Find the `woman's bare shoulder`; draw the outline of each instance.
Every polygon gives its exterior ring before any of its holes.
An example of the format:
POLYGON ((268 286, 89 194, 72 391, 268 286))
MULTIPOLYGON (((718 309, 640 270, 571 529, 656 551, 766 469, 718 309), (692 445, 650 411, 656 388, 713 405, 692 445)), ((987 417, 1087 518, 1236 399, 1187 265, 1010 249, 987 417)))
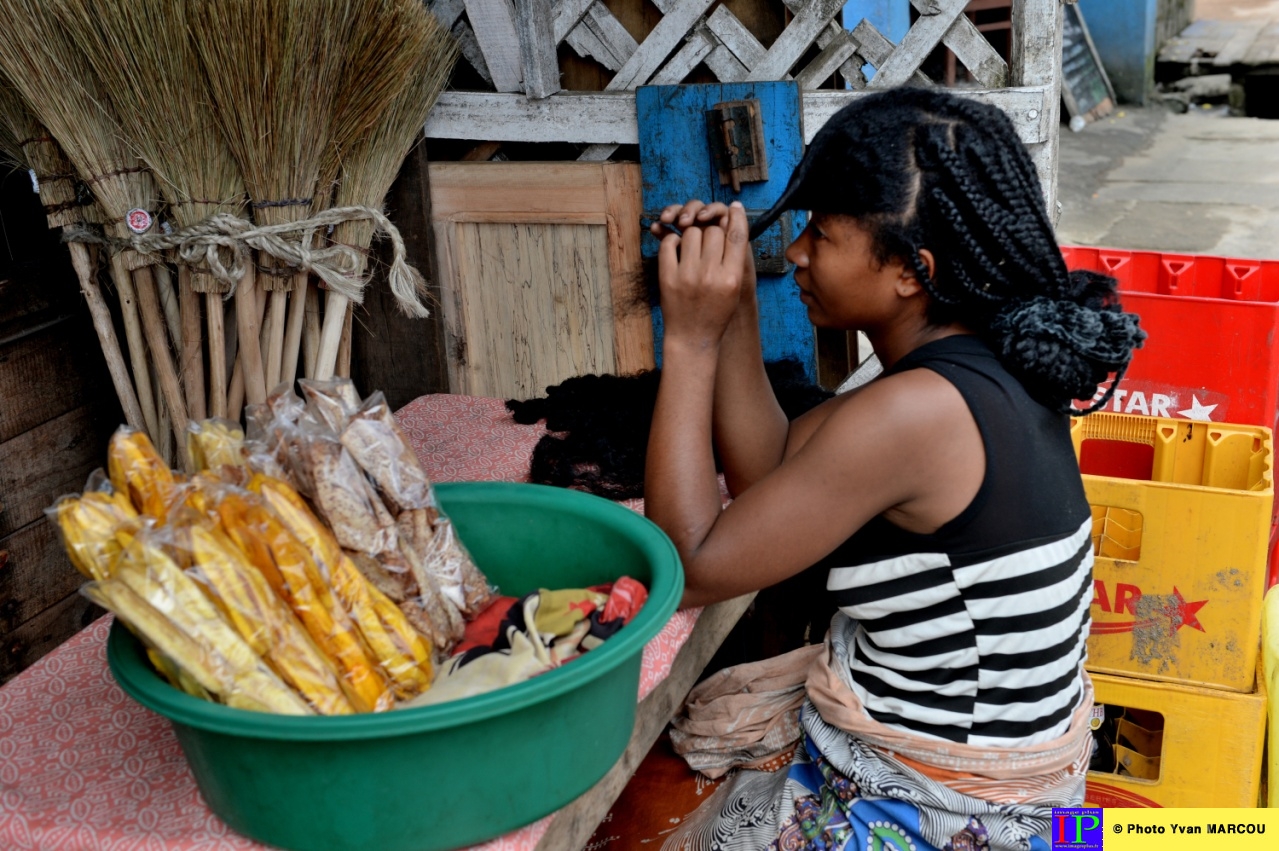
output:
POLYGON ((883 429, 907 438, 926 438, 954 424, 957 419, 972 420, 966 404, 955 386, 938 374, 928 369, 916 369, 876 379, 854 391, 828 400, 793 422, 786 452, 787 458, 799 451, 820 431, 828 430, 840 432, 850 429, 862 433, 868 430, 879 432, 883 429))

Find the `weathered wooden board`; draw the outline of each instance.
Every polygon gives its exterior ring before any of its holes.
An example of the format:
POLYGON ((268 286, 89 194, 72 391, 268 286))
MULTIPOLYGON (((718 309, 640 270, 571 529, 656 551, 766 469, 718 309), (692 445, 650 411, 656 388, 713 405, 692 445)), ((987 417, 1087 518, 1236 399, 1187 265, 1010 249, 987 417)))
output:
POLYGON ((544 98, 560 89, 560 78, 555 39, 553 35, 553 19, 552 0, 514 0, 516 13, 515 20, 522 61, 522 74, 525 93, 531 98, 544 98))
POLYGON ((650 368, 655 364, 654 346, 647 286, 644 279, 638 227, 642 214, 641 176, 638 167, 610 167, 603 170, 606 194, 610 287, 613 316, 613 345, 616 358, 615 371, 620 374, 627 374, 650 368))
POLYGON ((920 16, 894 51, 879 68, 868 84, 868 88, 883 89, 904 84, 912 77, 924 59, 940 42, 958 17, 962 16, 967 0, 937 0, 932 5, 933 13, 920 16))
POLYGON ((1206 19, 1196 21, 1160 47, 1157 57, 1158 62, 1188 64, 1197 57, 1207 64, 1229 65, 1247 58, 1254 42, 1262 35, 1267 27, 1256 20, 1225 20, 1206 19))
MULTIPOLYGON (((482 138, 504 141, 534 142, 563 141, 588 144, 637 144, 640 139, 633 92, 603 93, 562 92, 536 102, 518 95, 445 91, 425 127, 428 138, 473 138, 482 138)), ((1034 145, 1045 141, 1056 128, 1044 119, 1047 108, 1046 85, 1040 84, 997 90, 960 90, 956 93, 995 104, 1007 112, 1023 142, 1034 145)), ((805 141, 809 141, 828 117, 852 99, 866 95, 862 91, 803 91, 802 95, 805 141)))
POLYGON ((492 221, 491 216, 499 214, 522 216, 524 222, 540 215, 555 221, 569 220, 601 224, 605 221, 606 197, 600 166, 582 166, 572 163, 541 163, 534 165, 519 163, 490 163, 482 164, 437 162, 430 165, 432 216, 436 221, 469 216, 482 217, 474 220, 492 221))
POLYGON ((77 325, 69 316, 61 315, 37 323, 6 339, 0 339, 0 437, 1 443, 84 404, 89 396, 89 377, 83 370, 83 348, 91 342, 76 335, 77 325))
POLYGON ((613 91, 634 88, 647 82, 663 63, 677 48, 696 22, 715 0, 685 0, 673 7, 666 15, 609 83, 607 89, 613 91))
POLYGON ((1055 222, 1058 214, 1056 197, 1057 193, 1058 141, 1060 126, 1063 8, 1059 0, 1018 0, 1012 10, 1012 26, 1010 76, 1010 86, 1044 88, 1043 106, 1037 110, 1040 124, 1037 143, 1030 143, 1030 151, 1043 187, 1050 218, 1055 222))
MULTIPOLYGON (((752 68, 762 61, 767 54, 767 50, 741 21, 726 8, 721 6, 710 15, 706 23, 707 27, 746 69, 752 68)), ((721 77, 722 82, 735 82, 735 79, 725 79, 721 77)))
POLYGON ((502 92, 520 92, 523 73, 519 37, 515 27, 513 6, 511 0, 465 0, 467 15, 496 89, 502 92))
POLYGON ((0 633, 5 633, 32 619, 76 590, 85 580, 72 566, 62 547, 55 526, 47 520, 42 518, 15 532, 0 539, 0 611, 0 633))
POLYGON ((74 593, 42 612, 36 617, 20 625, 11 632, 0 635, 0 684, 4 683, 54 649, 64 641, 103 615, 104 611, 79 594, 74 593))
POLYGON ((647 303, 635 296, 642 288, 642 263, 640 258, 639 169, 633 164, 589 163, 438 163, 431 166, 432 213, 439 257, 441 294, 448 336, 446 351, 451 389, 455 392, 503 397, 528 397, 542 393, 546 386, 583 373, 628 373, 653 366, 647 303))
POLYGON ((62 494, 82 490, 88 473, 105 463, 105 446, 100 436, 104 427, 94 419, 92 407, 82 406, 0 444, 0 535, 8 534, 40 518, 44 509, 62 494))
POLYGON ((752 68, 747 78, 751 81, 767 81, 783 79, 783 75, 788 75, 790 69, 826 27, 843 6, 843 0, 810 0, 791 23, 770 47, 766 56, 752 68))
POLYGON ((635 144, 638 138, 633 92, 561 93, 539 100, 529 100, 520 95, 495 93, 446 91, 441 94, 425 125, 425 133, 428 138, 479 139, 501 141, 635 144))
POLYGON ((455 222, 457 274, 467 285, 462 288, 462 305, 468 348, 469 394, 482 396, 528 398, 544 393, 546 387, 577 375, 612 371, 615 359, 612 343, 612 307, 609 290, 600 291, 595 284, 610 280, 606 226, 573 224, 455 222))
MULTIPOLYGON (((1008 84, 1008 65, 967 15, 959 15, 943 38, 943 42, 981 85, 990 88, 1001 88, 1008 84)), ((911 0, 912 5, 921 10, 932 0, 911 0)))
MULTIPOLYGON (((439 303, 438 273, 435 269, 427 157, 424 146, 418 146, 408 157, 387 198, 387 212, 396 223, 405 241, 408 261, 424 275, 428 288, 427 303, 433 314, 424 320, 403 316, 384 279, 384 265, 379 266, 374 283, 365 289, 364 305, 357 311, 353 337, 355 382, 363 393, 382 390, 393 410, 422 395, 449 391, 444 346, 444 320, 439 303)), ((388 263, 391 247, 388 241, 381 241, 375 247, 382 255, 383 264, 388 263)))

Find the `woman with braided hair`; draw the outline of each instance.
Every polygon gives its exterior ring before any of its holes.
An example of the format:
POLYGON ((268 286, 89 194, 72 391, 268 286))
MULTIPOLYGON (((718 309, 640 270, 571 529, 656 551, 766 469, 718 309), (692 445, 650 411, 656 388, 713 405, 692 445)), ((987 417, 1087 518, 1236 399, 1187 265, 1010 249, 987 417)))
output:
POLYGON ((646 511, 674 540, 686 570, 685 606, 703 605, 769 586, 818 565, 837 610, 823 649, 812 651, 799 727, 803 732, 788 771, 740 771, 667 843, 668 847, 732 849, 1047 848, 1052 808, 1082 805, 1093 691, 1083 667, 1092 588, 1091 516, 1069 437, 1069 416, 1103 406, 1145 334, 1117 303, 1113 278, 1066 270, 1032 163, 1007 117, 997 108, 935 89, 896 89, 858 98, 819 130, 780 201, 749 228, 742 206, 689 202, 661 213, 659 270, 664 326, 663 367, 646 463, 646 511), (877 379, 788 423, 772 396, 763 368, 750 241, 787 209, 810 210, 809 225, 785 253, 814 326, 865 331, 886 371, 877 379), (712 450, 718 451, 734 502, 722 511, 712 450), (1113 376, 1096 406, 1073 410, 1113 376))

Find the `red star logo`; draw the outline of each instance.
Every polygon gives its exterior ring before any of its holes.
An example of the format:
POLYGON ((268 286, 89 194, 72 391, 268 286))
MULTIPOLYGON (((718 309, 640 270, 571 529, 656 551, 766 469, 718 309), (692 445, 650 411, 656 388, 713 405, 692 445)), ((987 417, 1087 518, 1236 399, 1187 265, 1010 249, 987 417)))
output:
POLYGON ((1177 606, 1170 614, 1175 612, 1177 616, 1170 624, 1174 633, 1183 626, 1189 626, 1202 632, 1206 631, 1195 615, 1209 601, 1205 600, 1192 602, 1186 602, 1180 591, 1174 586, 1173 592, 1177 602, 1177 606))
MULTIPOLYGON (((1159 613, 1168 618, 1170 632, 1174 633, 1182 627, 1187 626, 1206 633, 1205 628, 1197 618, 1196 613, 1207 604, 1208 600, 1187 602, 1179 590, 1174 585, 1173 594, 1175 602, 1163 607, 1159 613)), ((1139 621, 1100 622, 1094 621, 1091 625, 1091 634, 1098 635, 1123 633, 1151 627, 1157 622, 1157 618, 1149 618, 1139 621)))

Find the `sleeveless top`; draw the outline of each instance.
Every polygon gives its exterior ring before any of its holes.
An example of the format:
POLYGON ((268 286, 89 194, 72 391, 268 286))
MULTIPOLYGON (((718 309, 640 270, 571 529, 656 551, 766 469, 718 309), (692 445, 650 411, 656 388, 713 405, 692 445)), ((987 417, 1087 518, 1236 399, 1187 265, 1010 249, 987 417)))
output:
POLYGON ((986 473, 977 495, 962 513, 930 535, 907 532, 880 516, 874 518, 820 563, 829 570, 827 585, 841 611, 859 624, 847 661, 852 687, 872 718, 888 726, 932 738, 980 746, 1015 747, 1047 742, 1063 734, 1083 696, 1083 666, 1092 592, 1091 513, 1070 439, 1068 418, 1035 402, 978 337, 954 336, 927 344, 907 355, 884 375, 925 367, 948 379, 962 394, 980 431, 986 454, 986 473))

